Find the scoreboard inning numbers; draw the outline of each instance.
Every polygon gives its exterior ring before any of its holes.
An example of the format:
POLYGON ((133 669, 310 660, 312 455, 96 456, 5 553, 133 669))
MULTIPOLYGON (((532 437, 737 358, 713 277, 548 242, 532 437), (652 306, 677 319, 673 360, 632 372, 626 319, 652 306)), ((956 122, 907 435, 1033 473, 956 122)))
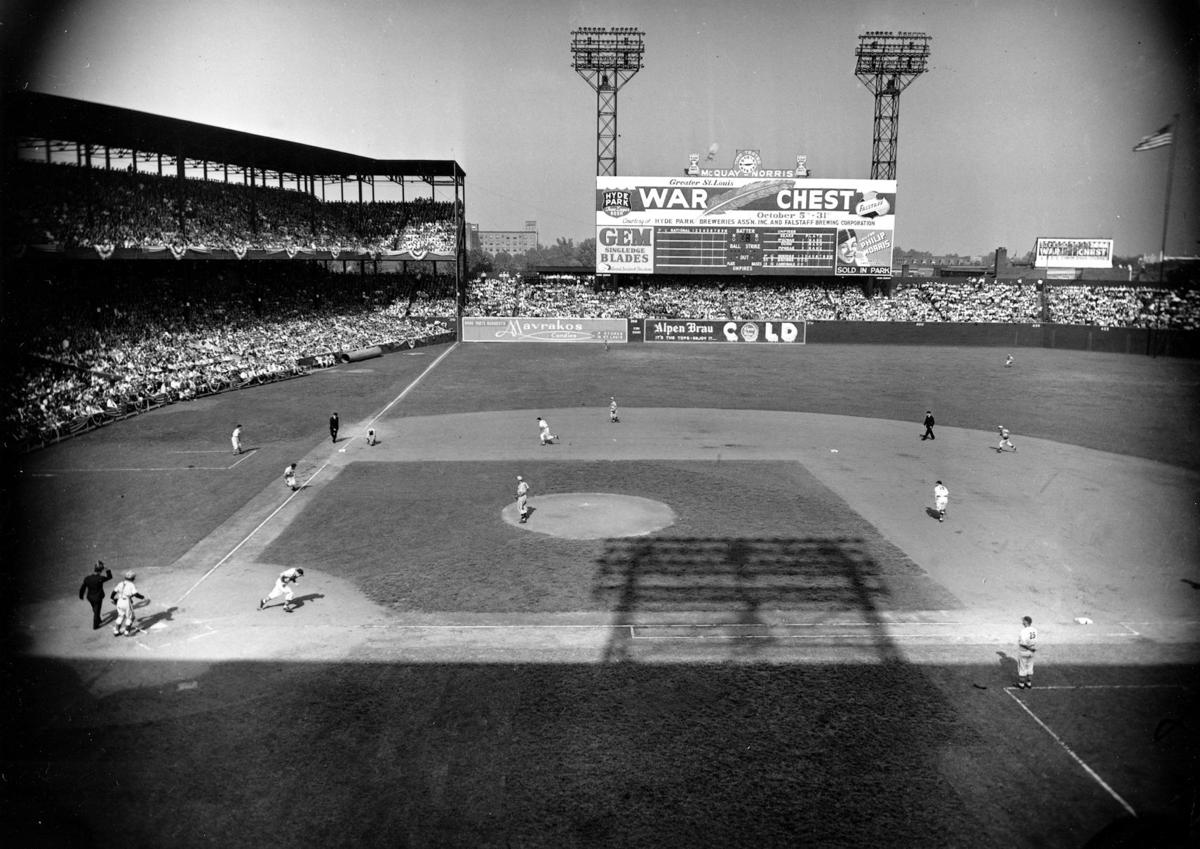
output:
POLYGON ((664 273, 688 273, 694 271, 745 273, 770 273, 775 270, 785 273, 795 273, 804 269, 829 269, 833 266, 836 243, 836 234, 816 229, 673 227, 657 227, 655 234, 655 270, 664 273))
POLYGON ((597 177, 597 273, 869 276, 890 275, 894 240, 895 181, 726 178, 645 178, 597 177))

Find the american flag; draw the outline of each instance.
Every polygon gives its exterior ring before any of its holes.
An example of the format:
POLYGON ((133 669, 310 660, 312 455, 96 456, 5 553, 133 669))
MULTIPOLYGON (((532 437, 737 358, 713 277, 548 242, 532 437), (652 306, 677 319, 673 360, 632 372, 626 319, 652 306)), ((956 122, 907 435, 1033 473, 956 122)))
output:
POLYGON ((1173 136, 1170 123, 1157 131, 1143 138, 1134 146, 1133 151, 1138 152, 1154 149, 1172 144, 1173 136))

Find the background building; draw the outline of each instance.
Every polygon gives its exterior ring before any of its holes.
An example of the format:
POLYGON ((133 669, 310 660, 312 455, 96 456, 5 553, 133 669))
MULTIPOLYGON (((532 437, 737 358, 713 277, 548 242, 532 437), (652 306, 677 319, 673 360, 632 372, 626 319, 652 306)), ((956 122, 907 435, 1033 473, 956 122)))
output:
POLYGON ((537 221, 526 220, 523 230, 484 231, 479 229, 477 224, 467 224, 469 247, 493 255, 503 252, 513 255, 522 254, 529 250, 538 248, 537 221))

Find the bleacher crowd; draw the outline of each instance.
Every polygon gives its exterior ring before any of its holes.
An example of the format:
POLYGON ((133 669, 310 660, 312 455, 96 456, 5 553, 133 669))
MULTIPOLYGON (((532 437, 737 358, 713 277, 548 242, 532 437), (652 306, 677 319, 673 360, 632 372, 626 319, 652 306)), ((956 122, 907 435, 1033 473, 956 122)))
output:
POLYGON ((896 281, 892 294, 869 297, 855 281, 839 285, 769 285, 716 284, 700 278, 693 284, 660 284, 597 288, 593 275, 558 275, 530 281, 509 272, 477 277, 467 287, 464 314, 476 316, 518 315, 536 317, 691 318, 736 320, 780 318, 829 321, 965 322, 972 323, 1052 323, 1073 325, 1200 330, 1200 293, 1193 289, 1183 292, 1148 286, 1037 285, 1033 282, 1000 282, 977 278, 960 281, 917 279, 896 281))

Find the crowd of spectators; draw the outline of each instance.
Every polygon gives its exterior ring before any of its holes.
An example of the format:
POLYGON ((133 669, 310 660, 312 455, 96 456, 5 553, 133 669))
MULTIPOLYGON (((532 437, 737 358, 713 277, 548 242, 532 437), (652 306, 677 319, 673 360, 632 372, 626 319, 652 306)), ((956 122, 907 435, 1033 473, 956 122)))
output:
POLYGON ((453 254, 456 242, 453 203, 421 198, 403 202, 324 202, 310 194, 290 189, 198 179, 181 179, 146 173, 24 161, 15 163, 10 176, 10 196, 21 201, 7 205, 10 211, 20 210, 6 221, 6 241, 13 244, 77 247, 195 250, 270 251, 395 252, 453 254))
POLYGON ((401 275, 370 276, 330 274, 315 264, 286 263, 286 268, 272 268, 270 263, 202 263, 222 268, 188 281, 150 269, 98 284, 42 280, 6 305, 3 328, 9 361, 17 365, 7 377, 4 438, 6 446, 35 443, 154 406, 305 373, 314 358, 386 343, 416 341, 453 330, 449 322, 409 316, 407 306, 421 282, 401 275))
POLYGON ((1043 285, 979 279, 894 281, 891 293, 869 296, 857 281, 836 285, 715 284, 705 279, 692 284, 656 283, 598 287, 592 274, 555 275, 523 280, 518 274, 505 272, 475 277, 467 285, 463 314, 474 316, 519 315, 534 317, 679 318, 743 320, 752 319, 791 318, 815 321, 871 321, 1005 323, 1045 323, 1117 327, 1147 327, 1192 330, 1200 328, 1200 293, 1142 286, 1043 285))

